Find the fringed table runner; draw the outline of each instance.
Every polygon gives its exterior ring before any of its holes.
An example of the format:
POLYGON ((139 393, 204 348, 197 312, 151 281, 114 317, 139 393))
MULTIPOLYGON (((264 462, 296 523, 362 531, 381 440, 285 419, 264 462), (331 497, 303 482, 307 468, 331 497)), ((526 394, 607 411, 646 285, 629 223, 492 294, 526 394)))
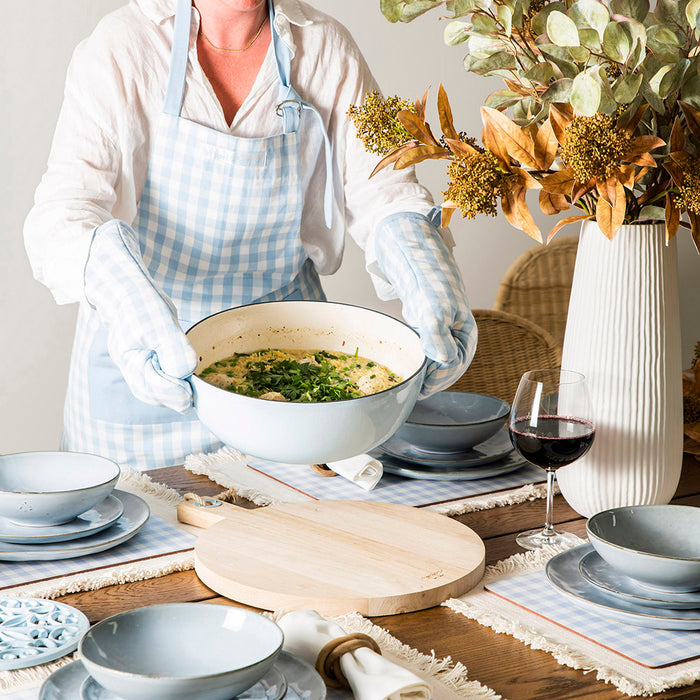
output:
POLYGON ((412 506, 423 506, 446 515, 455 515, 517 503, 544 497, 546 493, 541 469, 527 465, 516 471, 500 476, 470 481, 434 481, 409 479, 385 473, 376 487, 368 492, 345 478, 321 476, 307 465, 284 464, 247 456, 232 448, 225 447, 215 453, 192 455, 185 460, 185 468, 192 473, 204 475, 223 487, 233 489, 240 495, 259 505, 320 499, 329 500, 358 500, 395 503, 412 506))
MULTIPOLYGON (((152 517, 141 532, 110 555, 109 551, 82 558, 84 566, 74 567, 77 559, 29 563, 46 564, 48 568, 67 565, 63 575, 52 573, 53 578, 38 581, 36 570, 26 576, 23 584, 0 589, 2 595, 54 598, 71 593, 99 589, 111 585, 159 577, 171 573, 192 569, 194 565, 192 548, 198 529, 177 522, 176 505, 183 499, 178 493, 140 473, 124 471, 117 487, 145 498, 151 509, 152 517), (105 561, 104 556, 116 556, 120 563, 105 561), (143 534, 149 535, 147 544, 136 540, 143 534), (150 532, 158 541, 155 545, 148 531, 149 524, 154 525, 150 532)), ((469 679, 467 668, 459 662, 423 654, 401 642, 356 612, 335 619, 348 632, 361 632, 373 637, 387 656, 427 680, 433 690, 433 700, 498 700, 502 697, 477 681, 469 679)), ((41 684, 53 671, 75 659, 77 655, 72 654, 59 660, 31 668, 0 672, 0 696, 9 700, 37 700, 41 684)), ((15 581, 21 563, 13 571, 11 580, 8 575, 15 563, 1 563, 2 581, 15 581)), ((348 691, 329 691, 328 700, 351 700, 352 696, 348 691)))
POLYGON ((535 649, 547 651, 561 664, 586 672, 595 671, 598 679, 612 684, 621 692, 631 696, 649 696, 671 688, 690 685, 700 679, 700 631, 672 631, 643 628, 611 620, 587 611, 581 613, 572 601, 549 585, 544 572, 545 563, 558 551, 548 547, 545 551, 516 554, 488 568, 480 584, 465 595, 445 602, 445 606, 498 632, 510 635, 535 649), (670 663, 679 659, 688 659, 677 663, 670 663))

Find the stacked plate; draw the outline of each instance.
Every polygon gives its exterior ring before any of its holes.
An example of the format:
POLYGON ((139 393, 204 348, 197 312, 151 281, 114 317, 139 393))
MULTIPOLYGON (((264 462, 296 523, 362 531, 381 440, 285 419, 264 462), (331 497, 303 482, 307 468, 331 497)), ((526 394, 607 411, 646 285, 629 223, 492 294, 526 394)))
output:
POLYGON ((526 462, 514 451, 508 434, 506 422, 510 407, 505 401, 488 395, 456 391, 443 391, 417 403, 407 420, 390 439, 370 453, 381 461, 385 472, 409 478, 446 481, 453 480, 474 480, 505 474, 522 467, 526 462))
MULTIPOLYGON (((312 666, 292 654, 282 651, 277 658, 272 669, 252 687, 235 696, 235 700, 301 700, 324 700, 326 696, 326 688, 321 678, 312 666)), ((104 688, 89 674, 81 661, 74 661, 54 672, 44 683, 40 691, 39 700, 122 700, 119 696, 104 688)))
POLYGON ((0 456, 0 561, 44 561, 70 558, 100 552, 119 545, 134 536, 147 522, 151 511, 145 501, 137 496, 114 488, 120 473, 118 465, 105 458, 88 454, 64 452, 32 452, 0 456))
POLYGON ((78 646, 79 660, 57 670, 43 683, 38 700, 197 700, 325 700, 326 687, 319 674, 306 662, 282 650, 283 633, 276 623, 257 613, 239 608, 205 603, 176 603, 145 607, 117 614, 99 622, 85 633, 78 646))
POLYGON ((676 630, 699 630, 700 624, 700 508, 688 506, 662 505, 618 508, 596 514, 587 521, 587 529, 591 542, 558 554, 547 563, 546 572, 549 582, 559 591, 572 598, 577 605, 602 616, 643 627, 676 630))

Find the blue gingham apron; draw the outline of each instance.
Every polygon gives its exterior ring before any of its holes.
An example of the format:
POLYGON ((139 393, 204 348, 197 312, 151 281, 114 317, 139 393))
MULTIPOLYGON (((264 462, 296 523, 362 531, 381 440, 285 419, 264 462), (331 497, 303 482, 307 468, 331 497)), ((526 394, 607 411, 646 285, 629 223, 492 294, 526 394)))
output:
MULTIPOLYGON (((168 85, 164 104, 150 156, 149 169, 133 227, 138 237, 143 259, 156 284, 174 301, 183 330, 203 318, 224 309, 253 302, 292 299, 325 299, 315 267, 306 255, 299 236, 303 202, 299 152, 301 114, 307 112, 320 122, 319 112, 299 98, 290 83, 290 52, 274 29, 274 6, 270 3, 272 42, 280 80, 278 114, 282 120, 282 133, 271 137, 247 139, 220 132, 180 117, 190 43, 191 0, 178 0, 168 85)), ((193 408, 183 415, 166 408, 147 405, 134 397, 107 352, 106 335, 94 310, 84 303, 79 310, 64 416, 63 449, 102 454, 132 468, 149 469, 182 463, 187 454, 217 449, 221 444, 197 419, 193 408)), ((327 222, 330 226, 332 203, 330 145, 321 121, 319 149, 325 145, 327 182, 324 203, 327 222)))

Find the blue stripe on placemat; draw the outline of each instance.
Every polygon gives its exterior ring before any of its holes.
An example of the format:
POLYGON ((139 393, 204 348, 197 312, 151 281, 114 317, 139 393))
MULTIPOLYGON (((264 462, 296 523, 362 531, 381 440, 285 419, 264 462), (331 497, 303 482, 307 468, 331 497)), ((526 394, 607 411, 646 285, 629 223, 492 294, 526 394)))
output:
POLYGON ((279 463, 250 457, 247 463, 253 468, 316 499, 335 500, 358 500, 380 502, 388 502, 412 506, 422 506, 469 497, 482 495, 543 481, 543 470, 529 465, 511 473, 479 480, 463 481, 435 481, 411 479, 385 473, 375 488, 369 492, 341 477, 327 478, 316 473, 307 465, 296 465, 279 463))
POLYGON ((157 516, 151 514, 149 520, 137 534, 126 542, 111 549, 91 555, 52 561, 14 562, 0 562, 0 589, 26 584, 51 578, 65 576, 95 569, 128 563, 137 560, 163 555, 193 548, 196 538, 157 516))
POLYGON ((544 571, 538 571, 504 579, 485 585, 486 589, 549 620, 585 637, 590 640, 645 666, 654 668, 690 659, 700 654, 700 631, 674 631, 639 627, 600 616, 574 604, 569 597, 552 588, 548 582, 544 571))

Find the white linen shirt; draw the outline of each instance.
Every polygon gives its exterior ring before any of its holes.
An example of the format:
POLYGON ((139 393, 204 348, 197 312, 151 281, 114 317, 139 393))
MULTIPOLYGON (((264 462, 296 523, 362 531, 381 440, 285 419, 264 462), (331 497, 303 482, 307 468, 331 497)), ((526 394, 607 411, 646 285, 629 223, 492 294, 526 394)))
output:
MULTIPOLYGON (((176 0, 131 0, 129 4, 103 17, 91 35, 77 46, 68 69, 64 98, 48 162, 24 228, 25 243, 35 278, 47 286, 59 304, 83 301, 83 271, 93 230, 114 217, 133 224, 148 168, 150 149, 164 100, 170 60, 176 0)), ((346 114, 350 105, 359 103, 377 84, 351 36, 340 23, 300 0, 275 0, 275 27, 293 54, 291 80, 298 94, 320 111, 332 143, 336 172, 336 197, 341 210, 336 210, 332 230, 325 226, 323 212, 325 168, 321 135, 306 110, 302 118, 301 157, 304 194, 301 235, 304 248, 322 276, 334 273, 342 261, 345 229, 365 251, 366 262, 380 299, 396 297, 376 265, 373 241, 375 227, 385 216, 402 211, 428 212, 433 203, 430 193, 416 182, 413 169, 395 171, 387 169, 368 179, 379 158, 366 152, 346 114)), ((197 59, 196 39, 200 17, 195 10, 192 22, 187 80, 181 116, 211 128, 240 137, 253 138, 282 133, 282 120, 274 111, 279 101, 279 81, 271 44, 253 87, 229 126, 219 102, 197 59)))

